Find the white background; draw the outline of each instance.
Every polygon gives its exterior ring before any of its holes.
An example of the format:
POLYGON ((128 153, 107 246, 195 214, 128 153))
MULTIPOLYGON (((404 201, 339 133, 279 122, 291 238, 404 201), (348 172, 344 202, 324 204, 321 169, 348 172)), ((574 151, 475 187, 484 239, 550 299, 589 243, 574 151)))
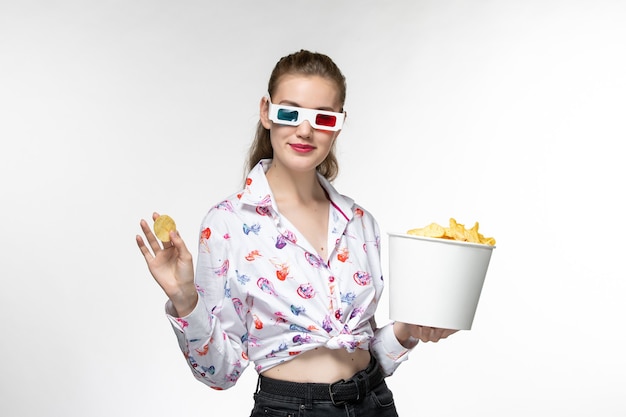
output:
MULTIPOLYGON (((334 185, 370 210, 381 224, 386 263, 386 234, 453 218, 470 225, 479 220, 483 232, 498 239, 472 329, 436 344, 420 345, 389 381, 401 416, 625 416, 626 359, 624 245, 624 152, 626 101, 626 5, 619 0, 557 1, 223 1, 0 1, 0 231, 0 416, 122 416, 249 415, 256 374, 249 368, 235 388, 219 393, 194 380, 185 363, 163 311, 165 296, 151 278, 135 243, 139 220, 156 210, 174 216, 193 253, 200 220, 209 207, 241 186, 244 158, 258 118, 258 105, 274 63, 282 56, 304 47, 331 55, 348 79, 347 120, 338 145, 342 173, 334 185)), ((377 314, 379 323, 388 320, 386 299, 377 314)))

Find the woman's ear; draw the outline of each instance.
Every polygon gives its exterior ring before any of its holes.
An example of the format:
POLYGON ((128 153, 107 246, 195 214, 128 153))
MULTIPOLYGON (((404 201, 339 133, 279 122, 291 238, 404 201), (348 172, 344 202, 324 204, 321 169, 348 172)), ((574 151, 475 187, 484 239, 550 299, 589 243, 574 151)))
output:
POLYGON ((271 122, 269 119, 269 97, 265 96, 261 98, 260 105, 260 112, 259 110, 260 117, 260 121, 264 128, 269 130, 271 127, 271 122))

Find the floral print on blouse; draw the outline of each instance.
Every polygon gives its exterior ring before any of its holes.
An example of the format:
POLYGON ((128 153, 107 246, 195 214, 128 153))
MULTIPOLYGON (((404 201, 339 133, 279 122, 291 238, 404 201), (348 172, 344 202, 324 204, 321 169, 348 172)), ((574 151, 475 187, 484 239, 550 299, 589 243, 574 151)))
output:
POLYGON ((330 200, 328 260, 324 261, 293 225, 279 213, 265 175, 272 160, 263 160, 250 172, 243 190, 212 207, 203 220, 199 236, 199 246, 195 280, 200 301, 187 317, 178 317, 169 301, 166 310, 182 351, 196 378, 215 389, 225 389, 233 386, 251 360, 259 373, 317 347, 348 350, 369 349, 378 359, 385 373, 389 376, 406 357, 408 351, 396 340, 391 324, 376 330, 374 314, 383 289, 380 255, 380 234, 374 217, 347 197, 340 195, 323 176, 317 175, 330 200))

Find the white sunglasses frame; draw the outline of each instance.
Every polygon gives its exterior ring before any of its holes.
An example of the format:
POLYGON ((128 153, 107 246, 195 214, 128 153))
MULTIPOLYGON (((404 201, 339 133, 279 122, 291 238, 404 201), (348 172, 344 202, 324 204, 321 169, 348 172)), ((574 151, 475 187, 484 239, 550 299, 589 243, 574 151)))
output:
POLYGON ((345 112, 340 113, 299 107, 276 104, 272 103, 271 98, 267 95, 268 106, 269 104, 268 117, 271 121, 281 125, 296 126, 300 125, 302 121, 307 120, 313 128, 323 130, 336 132, 342 129, 345 118, 345 112), (330 126, 320 125, 315 122, 316 115, 320 114, 332 116, 336 118, 335 126, 331 127, 330 126), (298 112, 298 120, 292 121, 282 120, 278 118, 278 113, 281 109, 298 112))

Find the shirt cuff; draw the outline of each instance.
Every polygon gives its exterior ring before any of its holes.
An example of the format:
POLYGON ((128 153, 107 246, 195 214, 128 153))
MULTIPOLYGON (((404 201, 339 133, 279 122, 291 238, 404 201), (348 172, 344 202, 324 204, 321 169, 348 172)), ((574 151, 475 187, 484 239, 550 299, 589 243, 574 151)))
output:
POLYGON ((393 330, 393 323, 389 323, 389 324, 377 330, 372 346, 373 351, 375 352, 383 371, 387 376, 392 375, 400 364, 409 358, 407 354, 413 349, 406 349, 397 339, 393 330))
POLYGON ((188 340, 203 338, 210 334, 213 327, 213 318, 212 314, 208 313, 206 307, 200 298, 191 313, 183 317, 178 317, 177 311, 170 300, 167 301, 165 305, 165 312, 170 323, 177 332, 186 334, 188 340))

